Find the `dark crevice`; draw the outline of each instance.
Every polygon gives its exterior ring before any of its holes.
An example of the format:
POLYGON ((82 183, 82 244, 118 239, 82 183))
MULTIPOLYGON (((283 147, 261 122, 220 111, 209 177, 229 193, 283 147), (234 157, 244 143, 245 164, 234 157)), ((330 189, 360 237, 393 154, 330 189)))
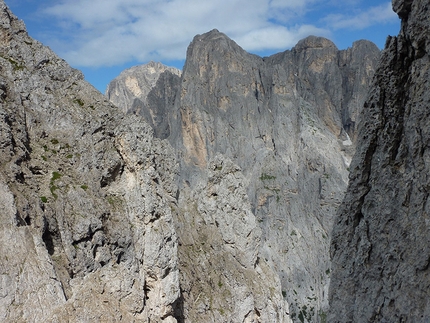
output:
POLYGON ((103 231, 103 228, 99 228, 93 231, 92 231, 89 229, 88 235, 78 240, 73 241, 73 245, 79 245, 80 243, 89 242, 91 241, 95 233, 100 232, 98 231, 103 231))
POLYGON ((104 131, 105 127, 104 125, 101 126, 95 129, 92 133, 92 135, 96 134, 96 133, 104 131))
POLYGON ((102 177, 100 183, 100 185, 102 188, 107 186, 116 180, 116 178, 123 173, 124 166, 122 163, 118 163, 112 168, 108 169, 108 174, 102 177))
POLYGON ((54 254, 55 250, 54 242, 53 233, 51 232, 47 229, 46 228, 42 236, 42 240, 44 241, 46 249, 47 249, 48 253, 48 254, 52 256, 54 254))
POLYGON ((184 307, 184 303, 185 303, 182 290, 181 289, 179 298, 177 299, 176 300, 173 305, 174 317, 177 321, 179 323, 185 323, 184 307))
POLYGON ((116 260, 117 265, 118 263, 119 265, 122 259, 122 255, 123 257, 124 253, 122 250, 120 251, 116 254, 117 259, 116 260))
POLYGON ((151 212, 151 220, 150 218, 149 223, 153 223, 159 219, 161 218, 161 214, 157 212, 154 210, 152 211, 151 212))
POLYGON ((25 220, 25 219, 22 218, 19 212, 18 211, 15 215, 16 221, 16 225, 19 227, 28 225, 25 220))

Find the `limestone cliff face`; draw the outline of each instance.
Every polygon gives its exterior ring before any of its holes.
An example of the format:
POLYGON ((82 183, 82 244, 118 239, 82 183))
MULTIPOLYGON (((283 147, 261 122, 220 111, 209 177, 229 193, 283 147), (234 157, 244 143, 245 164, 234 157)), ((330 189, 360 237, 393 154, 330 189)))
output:
POLYGON ((180 293, 177 251, 177 237, 172 217, 177 189, 174 180, 177 167, 173 151, 168 143, 154 138, 152 128, 137 116, 124 116, 97 91, 83 80, 83 75, 70 67, 47 48, 29 37, 22 22, 21 23, 0 0, 0 263, 0 322, 176 322, 180 293))
POLYGON ((430 21, 428 2, 419 0, 411 1, 395 0, 392 6, 402 20, 401 30, 398 36, 388 39, 370 94, 363 111, 358 137, 357 152, 351 165, 350 185, 335 222, 331 247, 333 273, 330 291, 330 322, 430 322, 430 305, 428 298, 430 279, 429 262, 430 256, 429 167, 430 117, 429 113, 430 95, 430 21))
MULTIPOLYGON (((333 217, 346 189, 349 164, 355 141, 357 118, 379 56, 379 51, 373 43, 358 41, 349 50, 339 51, 332 42, 324 38, 310 37, 299 42, 292 50, 264 58, 247 53, 224 34, 215 30, 196 37, 190 45, 181 79, 165 74, 165 78, 178 83, 178 92, 163 91, 164 80, 150 90, 155 102, 175 102, 163 110, 167 112, 169 140, 176 151, 180 163, 177 183, 180 189, 176 222, 179 245, 178 249, 185 317, 191 321, 204 317, 207 322, 230 321, 234 322, 251 321, 251 316, 258 322, 323 321, 328 307, 328 285, 330 276, 329 243, 333 217), (264 285, 254 283, 263 280, 264 285)), ((157 110, 149 102, 148 109, 157 110)))
POLYGON ((167 112, 164 107, 170 107, 174 103, 168 100, 170 99, 174 100, 174 94, 177 92, 181 71, 175 68, 166 66, 160 63, 150 62, 147 64, 133 67, 123 71, 120 75, 110 82, 106 90, 106 95, 110 102, 121 108, 126 113, 130 113, 144 116, 145 120, 149 123, 154 130, 156 137, 163 139, 170 136, 167 117, 166 119, 167 112), (158 84, 157 89, 163 93, 149 93, 158 84), (158 99, 162 96, 163 100, 158 99))

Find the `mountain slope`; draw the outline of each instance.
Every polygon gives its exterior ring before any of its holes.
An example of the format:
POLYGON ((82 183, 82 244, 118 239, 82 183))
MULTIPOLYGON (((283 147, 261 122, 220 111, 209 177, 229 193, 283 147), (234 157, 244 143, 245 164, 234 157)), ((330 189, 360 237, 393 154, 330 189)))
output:
POLYGON ((430 120, 429 115, 429 57, 430 47, 429 38, 430 22, 427 2, 418 0, 412 1, 395 0, 392 5, 402 20, 401 30, 398 36, 388 38, 370 93, 363 112, 363 119, 359 130, 357 152, 351 165, 350 184, 334 226, 331 250, 333 261, 333 273, 330 291, 330 301, 331 305, 330 322, 428 322, 430 318, 430 308, 428 300, 429 280, 429 205, 428 201, 429 179, 428 149, 430 120))
POLYGON ((173 181, 177 167, 172 148, 167 143, 153 138, 153 130, 141 119, 134 116, 124 116, 97 91, 83 79, 83 75, 69 66, 48 49, 28 36, 24 26, 0 0, 0 218, 0 278, 0 321, 5 322, 176 322, 175 311, 179 308, 180 296, 177 255, 177 239, 171 211, 175 206, 176 187, 173 181))
MULTIPOLYGON (((246 290, 253 290, 252 284, 240 282, 239 275, 247 270, 260 272, 256 265, 269 269, 266 290, 276 287, 276 293, 284 299, 284 308, 294 320, 317 321, 324 317, 328 307, 328 285, 330 276, 329 241, 333 217, 346 189, 349 163, 353 152, 360 107, 364 101, 380 53, 374 44, 366 41, 356 42, 349 50, 339 51, 332 42, 324 38, 310 37, 299 42, 292 50, 263 58, 248 53, 222 33, 215 30, 196 36, 188 48, 186 61, 181 78, 167 75, 149 92, 158 104, 147 104, 150 111, 156 111, 159 102, 174 102, 163 106, 168 122, 168 139, 176 151, 179 164, 178 182, 179 191, 177 227, 180 270, 186 317, 192 321, 202 317, 207 321, 217 322, 226 317, 234 322, 243 320, 242 316, 233 316, 243 297, 234 286, 242 286, 246 290), (211 290, 213 299, 225 298, 226 289, 231 298, 222 314, 205 305, 209 301, 201 296, 211 290), (205 263, 215 264, 234 254, 236 262, 223 267, 208 267, 205 263), (188 247, 193 245, 205 245, 204 258, 193 253, 190 258, 188 247), (168 79, 171 84, 178 84, 177 92, 164 91, 164 85, 168 79), (222 289, 213 291, 214 277, 221 277, 222 289), (218 191, 225 181, 230 182, 227 193, 218 191), (197 271, 189 268, 199 268, 207 275, 196 280, 197 271), (245 215, 243 225, 236 225, 236 219, 245 215), (208 239, 208 234, 223 241, 208 239), (228 277, 226 270, 236 273, 228 277), (227 164, 229 171, 223 174, 227 164)), ((255 309, 249 309, 258 317, 262 317, 266 306, 254 298, 255 309)), ((272 305, 280 303, 272 297, 272 305)), ((265 317, 264 322, 272 321, 265 317)))

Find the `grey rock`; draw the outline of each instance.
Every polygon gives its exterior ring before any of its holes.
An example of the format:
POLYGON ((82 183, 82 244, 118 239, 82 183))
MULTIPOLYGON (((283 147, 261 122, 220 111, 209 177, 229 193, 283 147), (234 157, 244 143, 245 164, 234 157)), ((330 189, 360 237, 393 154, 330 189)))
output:
POLYGON ((274 320, 315 321, 323 320, 328 309, 328 287, 330 276, 329 241, 334 215, 346 189, 350 159, 354 150, 358 117, 380 53, 375 45, 366 41, 357 41, 349 50, 339 51, 331 41, 323 38, 309 37, 301 41, 291 50, 264 58, 246 52, 224 34, 214 30, 208 33, 196 36, 188 48, 185 66, 179 84, 171 74, 169 83, 177 85, 177 93, 163 88, 165 81, 156 85, 150 92, 157 93, 158 101, 147 101, 149 111, 156 111, 159 104, 168 121, 169 141, 176 151, 179 162, 178 184, 179 196, 176 222, 179 241, 185 241, 178 246, 179 255, 184 317, 193 321, 204 315, 205 321, 218 322, 224 314, 231 322, 242 322, 248 316, 241 314, 247 311, 263 322, 270 322, 274 320), (253 293, 254 310, 247 304, 242 312, 237 309, 234 301, 219 303, 219 299, 224 299, 226 290, 230 293, 228 299, 243 299, 243 291, 256 290, 255 284, 237 279, 246 272, 255 277, 261 277, 261 270, 244 261, 243 256, 252 261, 257 257, 266 269, 263 290, 274 290, 277 295, 265 296, 266 302, 261 303, 253 293), (227 180, 228 196, 217 188, 213 193, 214 170, 225 162, 238 166, 234 179, 227 180), (257 228, 251 231, 247 229, 249 222, 242 223, 243 228, 230 229, 227 225, 245 214, 248 221, 256 221, 257 228), (239 238, 245 234, 241 230, 253 232, 255 244, 249 245, 239 238), (221 277, 221 286, 234 285, 243 289, 215 288, 217 277, 221 277), (206 244, 213 246, 190 250, 190 246, 206 244), (210 264, 223 263, 222 268, 211 268, 210 264), (211 297, 200 298, 213 288, 211 297), (270 313, 283 314, 276 318, 270 317, 270 313), (224 274, 224 267, 229 269, 230 275, 224 274), (200 271, 214 274, 201 276, 200 271), (245 189, 246 195, 235 193, 245 189), (284 304, 279 303, 278 298, 284 299, 284 304))
POLYGON ((109 100, 122 109, 127 114, 132 108, 129 102, 134 102, 136 99, 141 101, 142 103, 146 103, 147 97, 150 91, 156 84, 160 76, 163 72, 168 71, 173 74, 179 76, 181 75, 181 71, 175 68, 166 66, 160 63, 151 61, 149 63, 132 67, 121 72, 119 76, 112 80, 108 85, 105 93, 109 100))
POLYGON ((179 84, 181 71, 175 68, 166 66, 160 63, 150 62, 144 65, 135 66, 124 71, 109 83, 106 90, 106 95, 112 103, 119 107, 126 113, 132 113, 144 116, 146 121, 153 127, 156 137, 164 139, 170 135, 170 131, 168 122, 166 109, 172 106, 179 84), (153 90, 157 84, 156 90, 153 90))
POLYGON ((0 229, 0 321, 6 322, 176 322, 176 311, 180 296, 176 233, 172 215, 177 191, 175 180, 177 165, 173 151, 169 144, 154 137, 152 128, 137 116, 125 116, 102 95, 83 79, 83 74, 72 68, 50 50, 28 36, 24 24, 11 13, 4 3, 0 1, 0 201, 1 214, 0 229))
POLYGON ((335 222, 331 247, 333 273, 330 288, 330 322, 428 322, 430 318, 430 306, 428 301, 429 273, 429 251, 428 168, 429 112, 429 84, 430 21, 427 1, 400 1, 393 1, 393 7, 402 19, 401 29, 398 37, 389 37, 367 101, 362 112, 362 121, 359 127, 357 150, 351 165, 350 183, 346 195, 335 222))
POLYGON ((220 155, 209 162, 207 173, 208 177, 192 190, 185 188, 181 190, 177 220, 177 230, 179 234, 179 267, 181 275, 181 287, 184 300, 183 318, 188 322, 202 321, 207 322, 290 322, 288 315, 288 304, 283 300, 279 278, 267 262, 260 256, 261 230, 253 213, 246 191, 245 179, 240 168, 231 161, 220 155))

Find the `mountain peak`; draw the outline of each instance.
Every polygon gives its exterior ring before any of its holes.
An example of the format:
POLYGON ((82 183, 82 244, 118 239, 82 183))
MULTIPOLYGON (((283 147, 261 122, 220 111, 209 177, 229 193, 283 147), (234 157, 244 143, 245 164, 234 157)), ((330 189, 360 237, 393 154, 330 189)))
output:
POLYGON ((336 50, 338 50, 338 49, 334 43, 330 40, 326 38, 311 35, 299 41, 294 48, 297 51, 305 50, 311 48, 332 48, 336 50))

